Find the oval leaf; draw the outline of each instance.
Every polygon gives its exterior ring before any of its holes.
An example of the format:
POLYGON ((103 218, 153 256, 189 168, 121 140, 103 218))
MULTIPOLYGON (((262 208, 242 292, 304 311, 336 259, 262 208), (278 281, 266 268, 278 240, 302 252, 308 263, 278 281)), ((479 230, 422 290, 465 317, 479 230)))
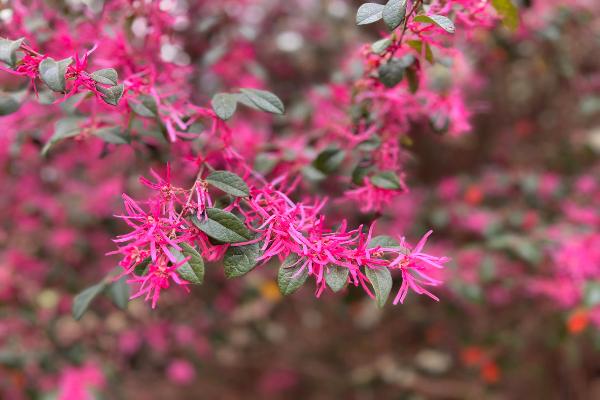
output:
POLYGON ((453 22, 448 18, 444 16, 440 15, 419 15, 414 18, 414 21, 418 22, 435 24, 443 29, 447 32, 453 34, 455 31, 455 26, 453 22))
POLYGON ((55 125, 55 129, 53 135, 45 145, 42 150, 42 155, 46 155, 52 146, 57 143, 67 138, 76 136, 80 133, 81 129, 81 124, 86 120, 83 118, 73 117, 69 117, 58 120, 55 125))
POLYGON ((178 243, 181 248, 181 252, 174 248, 170 248, 171 251, 179 261, 189 257, 188 261, 183 264, 176 270, 180 277, 189 282, 195 284, 202 284, 203 282, 205 270, 203 258, 193 247, 186 243, 178 243))
POLYGON ((405 17, 406 11, 406 0, 389 0, 385 6, 382 12, 382 17, 388 28, 388 29, 393 30, 397 28, 401 24, 405 17))
POLYGON ((279 269, 277 278, 280 291, 283 295, 290 295, 296 291, 306 282, 308 275, 308 269, 305 267, 301 269, 302 263, 298 261, 298 257, 294 255, 290 255, 283 263, 279 269))
POLYGON ((130 297, 129 286, 126 282, 127 277, 123 277, 118 280, 110 284, 110 285, 107 289, 107 293, 109 297, 112 301, 118 308, 123 309, 127 308, 127 305, 130 297))
POLYGON ((0 38, 0 60, 8 65, 12 68, 16 66, 17 58, 16 52, 20 47, 25 38, 22 38, 14 41, 4 38, 0 38))
POLYGON ((238 97, 239 101, 246 105, 256 109, 276 114, 283 114, 285 110, 283 103, 275 94, 267 91, 255 89, 240 89, 242 96, 238 97))
POLYGON ((100 138, 107 143, 114 144, 127 144, 128 142, 126 138, 122 136, 120 127, 106 127, 98 129, 94 132, 94 135, 100 138))
POLYGON ((376 174, 370 178, 371 183, 375 186, 384 189, 397 190, 401 188, 401 184, 397 174, 392 171, 383 171, 376 174))
POLYGON ((339 168, 343 161, 345 157, 345 152, 342 150, 334 148, 330 148, 322 151, 313 162, 312 165, 318 170, 325 174, 329 174, 339 168))
POLYGON ((72 310, 72 314, 75 319, 78 320, 82 317, 89 307, 92 301, 104 290, 106 286, 106 282, 103 281, 93 286, 89 287, 74 297, 73 301, 72 310))
POLYGON ((236 278, 244 275, 253 269, 256 265, 260 252, 258 243, 254 243, 246 246, 235 246, 237 247, 230 246, 227 250, 224 257, 224 270, 227 278, 236 278))
POLYGON ((108 69, 103 69, 96 71, 91 74, 92 79, 99 83, 107 85, 113 85, 113 86, 118 84, 118 74, 116 70, 112 68, 106 68, 108 69))
POLYGON ((393 58, 386 63, 380 66, 378 70, 379 75, 379 79, 383 85, 388 88, 392 88, 402 81, 404 74, 405 68, 406 68, 405 64, 402 60, 397 58, 393 58))
POLYGON ((371 50, 375 53, 379 55, 381 55, 385 53, 385 52, 392 43, 392 40, 388 38, 384 38, 375 42, 371 45, 371 50))
POLYGON ((68 67, 72 63, 72 58, 69 58, 59 61, 49 58, 44 59, 39 65, 39 73, 42 80, 50 89, 56 92, 64 92, 66 87, 65 75, 68 67))
POLYGON ((348 280, 349 270, 350 269, 335 265, 328 265, 325 275, 325 279, 327 284, 334 292, 338 292, 344 287, 348 280))
POLYGON ((373 23, 379 21, 382 17, 382 13, 385 6, 380 4, 374 3, 366 3, 361 5, 357 12, 356 17, 356 25, 364 25, 373 23))
POLYGON ((152 96, 146 95, 140 95, 136 100, 128 99, 128 104, 131 109, 138 115, 149 118, 153 118, 158 116, 158 108, 156 100, 152 96))
POLYGON ((212 97, 211 104, 213 109, 219 118, 223 120, 227 120, 231 118, 234 114, 237 108, 237 98, 235 95, 224 93, 219 93, 212 97))
POLYGON ((377 303, 380 308, 384 306, 388 298, 391 291, 392 285, 392 279, 390 271, 386 268, 374 269, 370 268, 366 268, 365 272, 367 277, 371 283, 373 287, 375 294, 377 303))
POLYGON ((192 221, 198 228, 210 237, 224 243, 235 243, 244 242, 252 239, 252 234, 238 217, 231 213, 217 208, 210 208, 206 210, 207 214, 207 218, 201 221, 197 217, 193 216, 192 221))
POLYGON ((109 105, 117 106, 124 92, 124 88, 123 84, 118 84, 120 85, 112 86, 107 88, 97 85, 96 88, 102 95, 102 99, 109 105))
POLYGON ((379 236, 374 237, 369 241, 368 246, 368 248, 382 247, 387 248, 397 248, 401 247, 397 240, 390 236, 385 235, 381 235, 379 236))
POLYGON ((228 171, 215 171, 209 175, 206 179, 207 182, 213 186, 231 195, 238 197, 245 197, 249 196, 249 189, 246 183, 237 175, 228 171))

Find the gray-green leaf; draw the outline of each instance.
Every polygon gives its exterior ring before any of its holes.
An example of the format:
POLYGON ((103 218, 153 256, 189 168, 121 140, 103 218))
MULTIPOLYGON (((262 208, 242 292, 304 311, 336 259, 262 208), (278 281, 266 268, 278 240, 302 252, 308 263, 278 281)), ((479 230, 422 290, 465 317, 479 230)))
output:
POLYGON ((375 53, 379 55, 382 55, 388 48, 392 43, 392 40, 388 38, 378 40, 371 45, 371 50, 375 53))
POLYGON ((397 241, 397 240, 390 236, 385 235, 381 235, 379 236, 373 237, 368 244, 368 248, 382 247, 387 248, 398 248, 401 246, 400 245, 397 241))
POLYGON ((106 282, 102 280, 102 282, 87 288, 76 296, 73 298, 72 313, 73 317, 77 320, 79 320, 87 310, 94 299, 101 293, 102 293, 106 286, 106 282))
POLYGON ((247 185, 242 178, 235 174, 228 171, 215 171, 209 175, 206 179, 207 182, 213 186, 231 195, 238 197, 245 197, 249 196, 249 189, 247 185))
POLYGON ((300 270, 303 264, 301 261, 297 263, 298 259, 296 255, 292 254, 285 259, 278 272, 278 278, 277 276, 279 290, 284 295, 290 295, 296 291, 306 282, 308 275, 308 270, 305 266, 302 270, 300 270))
POLYGON ((100 138, 107 143, 114 144, 127 144, 128 142, 126 138, 122 136, 120 127, 104 127, 94 131, 93 135, 100 138))
POLYGON ((380 4, 374 3, 365 3, 360 6, 357 12, 356 17, 356 25, 364 25, 373 23, 379 21, 383 17, 382 13, 385 6, 380 4))
POLYGON ((17 58, 16 52, 19 48, 24 40, 24 37, 14 41, 4 38, 0 38, 0 60, 8 65, 12 68, 16 66, 17 58))
POLYGON ((124 88, 123 84, 118 84, 120 85, 112 86, 107 88, 97 85, 96 87, 98 91, 102 94, 102 98, 106 103, 110 105, 117 106, 124 92, 124 88))
POLYGON ((379 78, 382 84, 388 88, 392 88, 402 81, 404 73, 406 66, 402 60, 397 58, 393 58, 386 63, 380 66, 378 70, 379 78))
POLYGON ((233 116, 237 108, 237 96, 231 94, 225 93, 219 93, 214 95, 211 101, 211 105, 217 116, 223 120, 227 120, 233 116))
POLYGON ((345 153, 343 150, 335 148, 329 148, 322 151, 313 162, 312 165, 318 170, 325 174, 329 174, 339 168, 343 161, 345 157, 345 153))
POLYGON ((193 215, 191 220, 198 228, 210 237, 224 243, 235 243, 244 242, 252 239, 252 234, 238 217, 231 213, 217 208, 210 208, 206 210, 207 214, 207 218, 201 221, 193 215))
POLYGON ((348 280, 349 270, 350 269, 335 265, 328 265, 325 274, 325 279, 327 284, 334 292, 338 292, 344 287, 348 280))
POLYGON ((69 117, 57 121, 55 125, 55 129, 53 135, 45 145, 42 150, 42 155, 46 155, 52 146, 58 142, 62 140, 67 138, 76 136, 80 133, 81 129, 80 125, 86 119, 74 117, 69 117))
POLYGON ((258 243, 253 243, 253 244, 242 246, 235 246, 237 247, 230 246, 227 250, 224 257, 224 270, 227 278, 236 278, 244 275, 253 269, 256 265, 260 252, 258 243))
POLYGON ((123 309, 127 308, 127 305, 130 297, 129 286, 126 282, 127 277, 123 277, 118 280, 110 284, 107 289, 107 295, 118 308, 123 309))
POLYGON ((99 83, 107 85, 113 85, 113 86, 118 84, 118 74, 116 70, 112 68, 108 68, 104 69, 98 70, 91 74, 92 79, 99 83))
POLYGON ((158 108, 156 100, 152 96, 146 95, 140 95, 136 100, 128 99, 127 103, 132 110, 134 112, 138 115, 149 118, 153 118, 158 116, 158 108))
POLYGON ((53 58, 45 58, 39 65, 39 69, 40 77, 45 84, 52 90, 56 92, 64 92, 66 88, 66 82, 65 75, 68 67, 72 62, 72 58, 71 57, 56 62, 53 58))
POLYGON ((414 21, 418 22, 435 24, 443 29, 449 33, 455 33, 455 26, 453 22, 448 18, 444 16, 440 15, 419 15, 414 18, 414 21))
POLYGON ((397 28, 401 24, 404 19, 406 12, 406 0, 389 0, 385 6, 382 12, 382 17, 388 28, 388 29, 393 30, 397 28))
POLYGON ((176 270, 180 277, 189 282, 195 284, 202 284, 203 282, 205 270, 203 258, 193 247, 186 243, 178 243, 181 248, 181 252, 174 248, 170 248, 170 250, 179 262, 188 257, 190 257, 188 261, 183 264, 176 270))
POLYGON ((285 108, 281 100, 274 94, 267 91, 255 89, 239 89, 243 96, 238 96, 238 100, 244 104, 253 108, 276 114, 284 114, 285 108))
POLYGON ((383 171, 376 174, 370 178, 372 184, 377 187, 384 189, 397 190, 401 188, 401 183, 396 173, 392 171, 383 171))
POLYGON ((379 307, 383 307, 387 300, 391 291, 393 281, 390 272, 387 268, 383 267, 378 269, 366 268, 365 272, 367 277, 371 283, 373 287, 375 294, 376 300, 379 307))

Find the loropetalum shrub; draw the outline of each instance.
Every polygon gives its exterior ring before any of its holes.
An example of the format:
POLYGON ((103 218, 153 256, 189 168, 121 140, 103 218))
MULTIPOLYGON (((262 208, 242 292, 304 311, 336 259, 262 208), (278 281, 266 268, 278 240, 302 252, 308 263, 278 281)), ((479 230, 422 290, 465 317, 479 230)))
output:
MULTIPOLYGON (((357 201, 363 211, 382 212, 394 197, 408 191, 402 166, 408 152, 401 144, 413 122, 428 119, 434 128, 457 135, 469 130, 468 113, 459 85, 434 82, 427 64, 435 63, 434 56, 450 65, 463 55, 453 44, 456 30, 462 31, 465 39, 473 29, 494 27, 500 13, 512 27, 517 12, 509 1, 490 3, 483 1, 392 1, 385 4, 365 3, 357 10, 356 19, 358 26, 383 21, 391 33, 359 52, 365 66, 362 76, 336 89, 334 118, 327 121, 323 131, 313 148, 318 152, 313 159, 284 160, 280 153, 289 150, 286 140, 274 142, 269 154, 277 156, 265 171, 255 167, 261 154, 236 147, 236 127, 228 125, 239 105, 274 114, 284 114, 284 103, 270 91, 248 87, 215 94, 209 105, 194 105, 185 89, 189 67, 157 60, 158 50, 151 39, 162 37, 178 22, 177 8, 147 3, 132 7, 132 12, 152 25, 142 28, 150 33, 139 50, 125 41, 126 32, 89 28, 86 36, 71 40, 90 43, 91 49, 64 58, 50 46, 45 54, 37 50, 32 37, 2 39, 0 53, 5 72, 30 78, 29 91, 75 110, 77 114, 56 121, 54 132, 43 147, 42 154, 50 153, 60 142, 92 135, 110 145, 145 143, 150 133, 170 143, 198 169, 190 188, 181 187, 171 182, 176 170, 168 167, 165 177, 153 172, 154 180, 141 178, 141 182, 157 193, 147 200, 136 200, 124 194, 125 213, 119 216, 133 230, 116 238, 122 271, 127 283, 137 286, 132 297, 144 296, 155 308, 161 292, 173 283, 183 287, 203 283, 204 261, 221 262, 228 277, 238 277, 276 258, 279 263, 278 283, 282 294, 292 294, 311 276, 316 280, 318 297, 328 286, 336 292, 348 282, 361 287, 383 307, 392 288, 392 272, 399 272, 402 283, 393 304, 403 301, 409 290, 438 299, 425 287, 442 283, 430 275, 432 269, 441 269, 448 259, 423 252, 430 231, 413 247, 393 231, 390 236, 374 236, 375 221, 351 229, 346 220, 334 221, 325 218, 326 200, 306 196, 300 173, 312 180, 333 179, 348 182, 344 197, 357 201), (338 173, 343 165, 355 164, 350 177, 338 173)), ((76 299, 73 312, 80 317, 94 295, 101 292, 104 282, 89 289, 76 299)), ((119 7, 106 6, 99 25, 120 23, 119 7)), ((6 104, 4 114, 18 110, 18 99, 6 104)), ((12 18, 19 20, 27 10, 15 8, 12 18)), ((58 18, 48 9, 43 9, 46 18, 58 18)))
MULTIPOLYGON (((598 184, 588 175, 565 177, 537 171, 526 176, 502 169, 462 178, 449 178, 425 192, 410 167, 414 162, 411 132, 431 131, 458 140, 469 132, 475 108, 467 102, 467 94, 482 87, 484 80, 470 60, 481 45, 483 32, 502 30, 526 38, 546 23, 538 16, 553 12, 562 2, 535 2, 532 10, 524 14, 521 28, 515 6, 508 0, 393 1, 360 5, 354 29, 366 33, 368 23, 382 33, 378 41, 347 49, 331 81, 317 87, 297 87, 294 76, 288 78, 293 92, 302 92, 306 105, 287 104, 269 89, 269 77, 256 63, 257 44, 239 33, 235 24, 253 15, 252 1, 152 2, 113 1, 95 5, 71 4, 62 9, 40 1, 14 2, 2 13, 0 52, 3 91, 0 96, 3 133, 0 147, 7 184, 15 189, 1 199, 7 216, 0 240, 10 247, 0 258, 8 266, 0 270, 0 301, 16 298, 32 291, 40 291, 40 304, 53 304, 62 311, 70 307, 78 320, 101 294, 107 294, 118 307, 125 307, 130 298, 143 297, 155 309, 163 292, 174 284, 185 291, 204 283, 205 262, 221 266, 227 278, 237 278, 262 266, 278 268, 277 283, 282 294, 292 294, 312 276, 318 297, 326 290, 340 291, 348 284, 362 288, 383 307, 398 277, 393 303, 404 302, 409 290, 438 300, 437 286, 445 282, 456 297, 502 305, 520 296, 542 295, 570 312, 569 330, 578 332, 590 319, 599 325, 598 217, 589 201, 598 198, 598 184), (67 303, 42 290, 44 281, 55 282, 60 265, 80 265, 88 254, 109 254, 86 267, 97 278, 111 272, 67 303), (429 211, 419 240, 408 242, 401 231, 416 221, 421 207, 429 211), (526 271, 545 262, 554 267, 539 275, 526 271), (205 34, 205 42, 190 45, 189 32, 205 34), (432 227, 444 240, 427 246, 432 227), (507 208, 518 213, 516 220, 501 221, 507 208), (115 207, 112 200, 123 192, 124 209, 115 207), (105 225, 120 233, 111 245, 105 225), (194 26, 197 15, 219 16, 194 26), (86 235, 88 246, 74 251, 81 235, 86 235), (529 201, 515 206, 515 193, 529 201), (471 239, 480 246, 457 248, 471 239), (518 282, 507 288, 505 276, 518 282), (44 258, 57 265, 47 269, 44 258), (127 177, 141 175, 138 183, 127 177)), ((93 360, 78 368, 65 368, 60 379, 62 398, 82 398, 82 393, 107 385, 93 360)), ((134 338, 142 333, 132 330, 122 336, 118 350, 127 354, 139 345, 134 338)), ((189 364, 175 361, 168 369, 174 380, 189 380, 189 364)), ((178 326, 164 328, 187 344, 191 333, 178 326)), ((27 332, 27 322, 15 319, 5 331, 27 332)), ((489 382, 497 378, 496 365, 485 363, 489 382)), ((155 326, 143 334, 155 341, 163 327, 155 326)), ((60 283, 78 291, 86 285, 70 281, 60 283)), ((308 7, 300 0, 292 6, 308 7)))

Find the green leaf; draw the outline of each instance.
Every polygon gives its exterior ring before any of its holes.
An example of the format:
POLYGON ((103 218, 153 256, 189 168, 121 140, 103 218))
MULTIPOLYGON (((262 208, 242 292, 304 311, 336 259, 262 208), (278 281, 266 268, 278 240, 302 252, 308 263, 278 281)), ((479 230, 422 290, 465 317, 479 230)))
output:
POLYGON ((401 247, 397 240, 390 236, 385 235, 381 235, 379 236, 374 237, 369 241, 368 246, 368 248, 382 247, 389 248, 397 248, 401 247))
POLYGON ((405 62, 401 59, 397 58, 393 58, 386 63, 380 66, 378 70, 379 75, 379 79, 383 85, 388 88, 392 88, 396 86, 403 78, 406 67, 405 62))
POLYGON ((124 92, 124 88, 123 84, 118 84, 120 85, 112 86, 107 88, 97 85, 96 88, 102 95, 102 99, 109 105, 117 106, 124 92))
POLYGON ((211 105, 217 116, 223 120, 227 120, 231 118, 234 114, 237 108, 237 96, 231 94, 225 93, 219 93, 214 95, 211 101, 211 105))
POLYGON ((66 82, 65 75, 68 67, 72 62, 72 58, 71 57, 56 62, 53 58, 45 58, 39 65, 39 72, 41 80, 52 90, 56 92, 64 92, 66 88, 66 82))
POLYGON ((135 266, 134 270, 134 274, 138 276, 143 276, 147 273, 148 269, 148 267, 151 261, 151 257, 147 257, 137 265, 135 266))
POLYGON ((118 74, 116 70, 112 68, 108 68, 107 69, 103 69, 95 71, 91 75, 92 79, 99 83, 107 85, 113 85, 113 86, 118 84, 118 74))
MULTIPOLYGON (((423 53, 423 42, 420 40, 408 40, 407 43, 409 46, 416 50, 417 53, 421 56, 423 53)), ((425 44, 425 58, 429 63, 433 63, 434 62, 434 58, 433 53, 429 44, 425 44)))
POLYGON ((53 136, 49 140, 45 145, 42 150, 42 155, 45 156, 53 145, 67 138, 76 136, 80 133, 81 129, 81 125, 85 120, 84 118, 74 117, 69 117, 61 119, 56 122, 53 136))
POLYGON ((255 89, 239 89, 242 95, 238 96, 238 100, 248 106, 260 110, 276 114, 284 114, 285 108, 281 100, 274 94, 267 91, 255 89))
POLYGON ((375 42, 371 45, 371 50, 375 53, 379 55, 381 55, 385 53, 385 52, 392 43, 392 40, 388 38, 384 38, 375 42))
POLYGON ((92 302, 99 294, 103 292, 107 284, 104 280, 102 282, 87 288, 76 296, 73 298, 72 313, 73 317, 77 320, 79 320, 87 310, 92 302))
POLYGON ((125 276, 110 284, 107 289, 107 295, 118 308, 122 309, 126 309, 130 297, 129 286, 126 282, 126 278, 125 276))
POLYGON ((322 151, 313 162, 312 165, 318 170, 325 174, 329 174, 339 168, 343 161, 345 157, 345 152, 342 150, 334 148, 329 148, 322 151))
POLYGON ((397 28, 401 24, 405 17, 406 11, 406 0, 389 0, 382 11, 382 15, 383 19, 387 26, 389 30, 393 30, 397 28))
POLYGON ((296 255, 292 254, 285 259, 278 272, 278 278, 277 276, 279 290, 284 295, 290 295, 296 291, 306 282, 308 275, 308 268, 304 267, 301 271, 302 262, 296 263, 298 259, 296 255))
POLYGON ((502 17, 504 26, 513 31, 517 29, 519 24, 519 13, 517 8, 511 0, 492 0, 492 5, 496 10, 501 17, 502 17))
POLYGON ((383 171, 373 175, 370 179, 371 183, 375 186, 384 189, 397 190, 402 188, 401 184, 399 179, 396 173, 392 171, 383 171))
POLYGON ((188 257, 190 257, 188 261, 183 264, 176 270, 180 277, 189 282, 198 285, 203 283, 204 275, 205 271, 203 258, 193 247, 186 243, 178 243, 182 250, 180 251, 172 247, 170 249, 171 253, 176 257, 179 262, 188 257))
POLYGON ((245 197, 249 196, 249 189, 247 185, 242 178, 235 174, 228 171, 215 171, 209 175, 206 179, 207 182, 213 186, 231 195, 238 197, 245 197))
POLYGON ((443 29, 447 32, 453 34, 455 31, 455 26, 453 22, 448 18, 444 16, 440 15, 419 15, 414 18, 414 21, 418 22, 435 24, 443 29))
POLYGON ((158 116, 158 108, 156 100, 152 96, 146 95, 141 95, 134 99, 128 99, 127 102, 132 111, 138 115, 144 117, 150 118, 154 118, 158 116))
POLYGON ((98 129, 93 132, 94 136, 96 136, 100 138, 107 143, 114 144, 127 144, 128 140, 121 135, 121 127, 104 127, 99 129, 98 129))
POLYGON ((27 93, 27 91, 21 91, 23 92, 11 93, 4 93, 0 94, 0 116, 4 116, 9 115, 19 110, 21 106, 21 104, 27 93))
POLYGON ((335 265, 328 265, 325 274, 325 279, 327 284, 334 292, 338 292, 344 287, 348 280, 349 270, 350 269, 335 265))
POLYGON ((393 281, 390 272, 387 268, 383 267, 378 269, 366 268, 365 272, 367 277, 371 283, 373 287, 378 306, 381 308, 385 305, 391 291, 393 281))
POLYGON ((20 47, 25 38, 22 38, 14 41, 4 38, 0 38, 0 61, 5 63, 12 68, 14 68, 17 62, 17 56, 16 52, 20 47))
POLYGON ((356 25, 364 25, 373 23, 379 21, 383 17, 382 13, 385 6, 380 4, 374 3, 365 3, 359 7, 356 16, 356 25))
POLYGON ((260 251, 258 242, 252 244, 243 246, 229 247, 226 252, 223 260, 225 274, 227 278, 234 278, 242 276, 251 271, 256 266, 260 251))
POLYGON ((195 216, 192 217, 192 222, 202 231, 210 237, 224 243, 235 243, 244 242, 252 239, 252 235, 243 222, 238 217, 231 213, 217 208, 210 208, 206 210, 207 218, 201 221, 195 216))

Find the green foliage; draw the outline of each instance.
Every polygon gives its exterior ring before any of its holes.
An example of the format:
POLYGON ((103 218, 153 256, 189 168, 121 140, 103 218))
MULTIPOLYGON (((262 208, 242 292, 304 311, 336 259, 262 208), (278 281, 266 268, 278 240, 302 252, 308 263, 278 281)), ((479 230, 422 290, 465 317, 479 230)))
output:
POLYGON ((383 307, 387 300, 391 291, 393 281, 390 272, 387 268, 383 267, 378 269, 366 268, 365 273, 372 285, 374 290, 377 303, 379 307, 383 307))
POLYGON ((235 197, 245 197, 249 196, 249 188, 242 178, 235 174, 228 171, 215 171, 208 176, 206 180, 209 184, 235 197))

